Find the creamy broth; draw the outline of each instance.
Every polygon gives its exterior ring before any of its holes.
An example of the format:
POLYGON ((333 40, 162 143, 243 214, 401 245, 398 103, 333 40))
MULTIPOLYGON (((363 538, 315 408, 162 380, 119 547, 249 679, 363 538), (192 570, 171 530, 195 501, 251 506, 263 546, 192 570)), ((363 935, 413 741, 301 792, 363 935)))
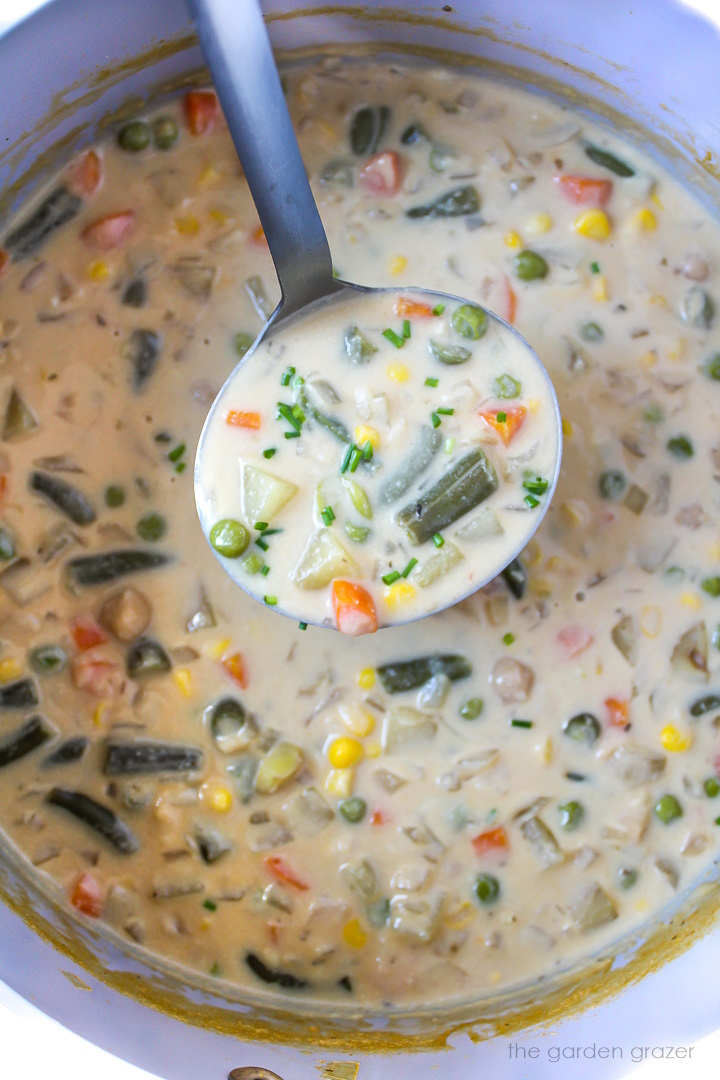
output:
POLYGON ((342 300, 268 334, 226 384, 206 426, 196 475, 198 506, 211 545, 224 560, 242 559, 238 581, 265 604, 307 622, 330 625, 354 636, 443 609, 489 581, 519 553, 536 527, 555 482, 559 453, 556 404, 548 378, 523 340, 477 305, 439 302, 438 296, 381 292, 342 300))
POLYGON ((100 918, 129 940, 204 973, 293 998, 333 998, 386 1007, 478 997, 552 974, 645 924, 714 863, 719 845, 718 719, 720 715, 719 357, 716 223, 653 162, 573 114, 530 94, 445 70, 331 61, 288 74, 288 99, 339 273, 361 283, 428 287, 461 295, 500 314, 533 344, 555 383, 564 420, 565 452, 558 490, 541 528, 510 574, 432 619, 353 640, 280 618, 240 592, 211 554, 196 517, 190 464, 206 413, 245 341, 254 337, 277 298, 269 255, 213 95, 196 93, 82 158, 4 237, 0 291, 2 490, 0 549, 0 821, 7 836, 82 919, 100 918), (403 180, 392 197, 359 184, 372 158, 393 153, 403 160, 403 180), (478 205, 446 195, 469 182, 478 192, 478 205))

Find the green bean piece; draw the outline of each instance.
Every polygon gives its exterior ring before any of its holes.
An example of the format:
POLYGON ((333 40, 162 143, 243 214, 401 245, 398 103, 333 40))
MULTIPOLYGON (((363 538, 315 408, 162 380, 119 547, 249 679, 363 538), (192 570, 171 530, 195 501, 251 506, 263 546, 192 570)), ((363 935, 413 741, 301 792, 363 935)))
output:
POLYGON ((338 805, 339 812, 348 823, 356 824, 363 820, 367 811, 367 804, 365 800, 356 796, 343 799, 338 805))
POLYGON ((497 878, 487 873, 481 873, 476 879, 474 888, 477 899, 483 904, 489 904, 493 903, 498 899, 500 891, 500 885, 497 878))
POLYGON ((348 521, 345 525, 345 532, 351 540, 357 543, 364 543, 368 538, 371 532, 371 528, 360 525, 348 521))
POLYGON ((474 697, 466 700, 460 707, 459 714, 462 719, 469 721, 473 721, 479 718, 483 711, 484 707, 484 702, 482 698, 474 697))
POLYGON ((720 381, 720 353, 716 353, 708 359, 702 369, 709 379, 720 381))
POLYGON ((710 798, 716 798, 720 793, 720 781, 715 777, 711 777, 706 779, 703 786, 706 796, 710 798))
POLYGON ((316 406, 311 400, 305 385, 301 384, 295 388, 295 395, 296 401, 303 411, 311 417, 317 423, 340 441, 346 444, 352 444, 352 436, 342 421, 325 413, 316 406))
POLYGON ((404 129, 401 136, 401 142, 403 145, 414 146, 429 141, 429 135, 421 123, 413 123, 404 129))
POLYGON ((681 304, 681 316, 689 324, 700 329, 708 329, 714 320, 715 312, 715 305, 713 300, 707 292, 699 286, 695 285, 688 289, 681 304))
POLYGON ((148 295, 148 287, 146 281, 141 278, 136 278, 128 283, 122 295, 121 301, 123 305, 137 309, 142 308, 147 303, 148 295))
POLYGON ((156 369, 161 350, 162 342, 161 336, 153 330, 140 328, 132 331, 122 349, 122 357, 129 361, 132 369, 132 381, 134 390, 138 392, 144 387, 156 369))
POLYGON ((254 343, 255 336, 247 332, 240 331, 233 336, 233 349, 239 358, 244 357, 254 343))
POLYGON ((683 809, 676 797, 670 794, 666 794, 659 799, 654 807, 654 813, 662 823, 666 825, 683 816, 683 809))
POLYGON ((202 750, 194 747, 142 739, 130 740, 110 739, 106 746, 103 771, 106 776, 118 776, 195 772, 202 768, 204 757, 202 750))
POLYGON ((90 740, 84 736, 72 736, 64 741, 43 760, 42 769, 51 768, 72 764, 82 758, 90 745, 90 740))
POLYGON ((177 124, 173 118, 165 116, 156 118, 153 123, 152 130, 154 144, 158 150, 166 151, 172 148, 178 140, 179 134, 179 129, 177 124))
POLYGON ((696 700, 690 707, 690 714, 694 717, 699 717, 711 711, 720 710, 720 695, 716 694, 708 694, 696 700))
POLYGON ((559 806, 558 810, 560 817, 560 827, 566 831, 570 831, 578 827, 584 817, 584 808, 579 802, 572 800, 559 806))
POLYGON ((131 678, 140 678, 167 673, 171 668, 171 661, 163 647, 157 642, 146 637, 133 643, 128 652, 126 661, 128 673, 131 678))
POLYGON ((449 191, 429 202, 406 210, 406 216, 412 219, 429 218, 433 219, 463 216, 477 213, 480 209, 480 198, 475 186, 467 185, 449 191))
POLYGON ((215 551, 227 558, 235 559, 245 552, 250 542, 250 534, 246 527, 236 519, 222 519, 213 525, 210 531, 209 538, 211 545, 215 551))
POLYGON ((30 489, 44 496, 60 511, 76 525, 87 525, 94 522, 96 518, 95 510, 83 493, 66 482, 54 476, 36 471, 31 474, 30 481, 30 489))
POLYGON ((110 508, 117 508, 123 505, 126 497, 124 489, 118 485, 111 485, 106 488, 104 495, 105 504, 110 508))
POLYGON ((340 159, 329 161, 322 169, 319 177, 321 183, 351 188, 354 182, 354 167, 352 163, 340 159))
POLYGON ((151 137, 151 131, 149 126, 145 121, 138 120, 130 122, 122 127, 117 135, 118 143, 122 149, 134 153, 144 151, 150 145, 151 137))
POLYGON ((628 178, 635 175, 635 171, 623 161, 604 149, 589 144, 585 149, 585 153, 592 161, 614 173, 616 175, 623 178, 628 178))
POLYGON ((428 350, 433 358, 439 362, 449 366, 455 366, 464 363, 470 359, 472 355, 471 351, 463 346, 442 344, 431 339, 428 343, 428 350))
POLYGON ((434 654, 429 656, 384 664, 376 668, 377 676, 386 692, 390 694, 405 692, 423 686, 433 677, 442 675, 453 681, 461 680, 470 677, 472 673, 472 666, 465 656, 457 654, 434 654))
POLYGON ((345 331, 344 338, 344 342, 346 354, 351 363, 356 364, 363 364, 368 362, 374 354, 378 352, 378 348, 361 333, 357 326, 351 326, 345 331))
POLYGON ((509 374, 505 373, 495 379, 494 386, 496 396, 501 399, 514 399, 520 397, 522 390, 522 384, 509 374))
POLYGON ((34 716, 23 722, 20 727, 4 736, 0 741, 0 768, 4 768, 28 755, 51 738, 55 732, 51 730, 43 718, 39 716, 34 716))
POLYGON ((635 868, 625 867, 621 867, 618 871, 617 875, 618 885, 625 890, 632 888, 636 884, 638 877, 638 872, 635 868))
POLYGON ((682 461, 693 457, 694 453, 694 449, 690 440, 684 434, 670 438, 666 445, 667 450, 678 460, 682 461))
POLYGON ((373 516, 373 511, 371 502, 366 492, 359 484, 347 477, 343 477, 342 482, 342 486, 347 493, 354 507, 361 516, 367 520, 371 520, 373 516))
POLYGON ((59 645, 49 644, 43 646, 39 646, 32 650, 29 656, 29 663, 33 671, 42 676, 56 675, 65 669, 67 662, 67 654, 59 645))
POLYGON ((440 481, 396 514, 396 520, 412 544, 421 544, 430 539, 473 509, 497 490, 498 478, 494 466, 479 447, 471 451, 447 471, 440 481))
POLYGON ((143 539, 149 542, 157 542, 164 536, 167 530, 165 519, 159 514, 154 511, 143 516, 138 522, 136 526, 136 533, 143 539))
POLYGON ((77 216, 83 205, 82 199, 69 191, 66 187, 62 186, 54 189, 22 223, 5 237, 2 245, 11 255, 14 261, 20 261, 35 255, 58 229, 77 216))
POLYGON ((138 850, 139 844, 135 836, 124 822, 109 808, 97 802, 85 794, 61 788, 53 788, 46 797, 46 803, 64 810, 81 821, 100 835, 122 854, 131 854, 138 850))
POLYGON ((453 328, 460 336, 472 340, 478 340, 486 333, 488 326, 488 316, 486 311, 478 305, 470 304, 464 304, 456 308, 451 317, 451 324, 453 328))
POLYGON ((521 280, 528 282, 543 279, 547 276, 549 269, 547 262, 542 256, 535 252, 530 250, 523 250, 514 258, 514 267, 516 276, 521 280))
POLYGON ((353 153, 358 156, 369 156, 375 153, 383 136, 390 118, 390 109, 384 105, 363 107, 354 114, 350 130, 350 142, 353 153))
POLYGON ((66 563, 66 574, 70 588, 87 587, 107 584, 126 576, 158 568, 172 561, 172 557, 166 553, 141 550, 125 549, 88 556, 81 556, 66 563))
POLYGON ((562 730, 566 736, 574 741, 588 746, 593 744, 601 735, 601 725, 595 716, 588 712, 582 712, 569 719, 564 725, 562 730))
POLYGON ((24 678, 0 686, 0 709, 21 709, 33 707, 39 704, 39 694, 35 683, 32 679, 24 678))
POLYGON ((14 538, 11 532, 5 526, 0 526, 0 560, 8 561, 14 558, 16 553, 16 546, 14 538))
POLYGON ((528 576, 524 566, 520 560, 516 558, 509 563, 502 571, 501 575, 512 595, 517 599, 522 599, 524 595, 527 584, 528 576))
POLYGON ((581 327, 580 331, 580 335, 583 340, 587 342, 594 343, 602 341, 604 338, 604 332, 602 328, 598 323, 592 322, 588 322, 581 327))
POLYGON ((389 505, 401 498, 418 478, 424 473, 441 447, 443 440, 441 434, 429 426, 423 425, 418 432, 415 443, 406 457, 401 463, 395 473, 381 485, 379 493, 380 502, 385 505, 389 505))
POLYGON ((605 472, 600 476, 598 483, 599 492, 602 497, 610 501, 617 501, 623 494, 627 486, 627 481, 624 474, 621 471, 613 469, 605 472))

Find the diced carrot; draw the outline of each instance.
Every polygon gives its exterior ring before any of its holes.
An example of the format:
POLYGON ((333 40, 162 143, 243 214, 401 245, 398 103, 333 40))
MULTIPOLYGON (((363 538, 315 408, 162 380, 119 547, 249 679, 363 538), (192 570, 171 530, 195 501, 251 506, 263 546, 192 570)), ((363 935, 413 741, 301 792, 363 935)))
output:
POLYGON ((387 824, 391 821, 390 815, 383 808, 375 808, 370 817, 370 824, 374 826, 379 826, 387 824))
POLYGON ((383 151, 370 157, 362 167, 359 174, 360 184, 371 193, 381 196, 392 196, 398 192, 404 175, 404 162, 402 157, 397 151, 383 151))
POLYGON ((72 620, 70 629, 73 640, 77 648, 82 652, 108 642, 108 635, 104 629, 90 612, 86 612, 77 616, 72 620))
POLYGON ((509 840, 504 826, 497 826, 491 829, 485 830, 472 839, 472 845, 476 854, 481 856, 486 854, 501 853, 508 851, 509 847, 509 840))
POLYGON ((185 96, 183 104, 185 116, 190 132, 194 135, 203 135, 208 133, 212 130, 219 112, 218 99, 213 91, 189 91, 185 96))
POLYGON ((267 855, 264 860, 265 864, 278 879, 288 884, 301 891, 307 891, 310 887, 308 883, 302 879, 282 856, 276 855, 267 855))
POLYGON ((626 728, 629 722, 629 704, 627 700, 618 698, 607 698, 604 702, 608 721, 611 726, 626 728))
POLYGON ((0 473, 0 501, 3 499, 7 491, 9 482, 8 475, 5 473, 0 473))
POLYGON ((507 406, 503 408, 493 408, 479 411, 480 417, 492 428, 496 431, 506 446, 510 443, 524 422, 527 414, 527 409, 523 406, 507 406), (506 415, 504 420, 498 419, 498 415, 506 415))
POLYGON ((568 659, 574 658, 587 649, 594 642, 594 636, 587 628, 577 625, 570 625, 560 630, 557 635, 557 640, 568 659))
POLYGON ((562 194, 572 203, 578 205, 591 205, 597 207, 602 207, 607 203, 612 194, 613 188, 613 182, 606 179, 598 179, 574 175, 559 175, 554 178, 562 194))
POLYGON ((394 304, 394 311, 397 316, 407 318, 424 318, 433 317, 433 309, 427 304, 421 303, 409 298, 401 296, 397 298, 394 304))
POLYGON ((115 698, 122 694, 126 684, 126 676, 119 658, 104 646, 85 650, 73 659, 71 665, 71 677, 75 687, 95 697, 103 699, 115 698))
POLYGON ((8 252, 4 249, 0 249, 0 278, 2 278, 6 272, 9 267, 10 261, 10 257, 8 252))
POLYGON ((246 689, 248 684, 244 661, 242 656, 239 652, 222 659, 221 664, 227 673, 242 689, 246 689))
POLYGON ((251 429, 259 429, 261 424, 261 415, 256 412, 248 412, 232 410, 226 414, 226 424, 230 426, 251 429))
POLYGON ((134 230, 137 218, 135 211, 131 210, 123 210, 96 220, 86 227, 81 234, 83 240, 91 246, 99 250, 106 251, 116 248, 128 238, 134 230))
POLYGON ((89 150, 70 165, 65 174, 65 183, 72 193, 81 198, 88 198, 97 192, 103 183, 103 171, 102 160, 95 150, 89 150))
POLYGON ((102 913, 104 904, 101 886, 93 875, 85 873, 77 880, 70 897, 70 902, 73 907, 84 914, 97 919, 102 913))
POLYGON ((267 239, 264 230, 261 225, 258 225, 255 230, 251 234, 251 241, 255 246, 267 249, 268 245, 267 239))
POLYGON ((337 579, 332 583, 332 602, 338 630, 353 637, 375 632, 377 628, 377 617, 373 599, 369 592, 355 582, 337 579))
POLYGON ((501 308, 497 313, 509 324, 513 324, 516 316, 517 308, 517 297, 507 276, 503 274, 503 292, 501 308))

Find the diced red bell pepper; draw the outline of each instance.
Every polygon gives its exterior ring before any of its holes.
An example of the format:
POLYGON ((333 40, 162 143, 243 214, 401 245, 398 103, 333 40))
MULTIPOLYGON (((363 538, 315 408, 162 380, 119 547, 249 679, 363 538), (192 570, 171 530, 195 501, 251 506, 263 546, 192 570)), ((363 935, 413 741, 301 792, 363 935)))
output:
POLYGON ((501 854, 509 850, 509 839, 506 831, 503 826, 497 826, 482 832, 472 839, 472 845, 474 850, 477 855, 482 856, 490 854, 501 854))
POLYGON ((108 635, 103 627, 99 623, 91 612, 85 612, 72 619, 70 627, 71 635, 76 647, 82 652, 108 642, 108 635))
POLYGON ((372 826, 381 826, 387 824, 392 820, 390 815, 387 811, 380 807, 378 807, 373 810, 369 820, 372 826))
POLYGON ((372 597, 369 592, 355 582, 337 579, 332 583, 332 602, 338 630, 353 637, 375 632, 378 626, 375 605, 372 597))
POLYGON ((263 227, 259 224, 251 234, 251 241, 254 246, 262 248, 266 250, 268 249, 268 242, 263 227))
POLYGON ((597 207, 603 207, 611 197, 613 189, 613 182, 606 179, 598 179, 574 175, 559 175, 554 178, 559 189, 570 202, 577 205, 589 205, 597 207))
POLYGON ((217 97, 213 91, 194 91, 188 92, 185 96, 183 104, 184 112, 188 128, 193 135, 203 135, 209 133, 213 128, 219 113, 219 105, 217 97))
POLYGON ((594 635, 585 627, 577 625, 570 625, 560 630, 557 635, 557 640, 564 652, 567 659, 574 658, 587 649, 594 642, 594 635))
POLYGON ((524 422, 527 414, 527 409, 523 406, 504 406, 506 407, 481 410, 478 415, 498 434, 506 446, 512 441, 524 422), (504 415, 505 419, 498 419, 504 415))
POLYGON ((126 684, 126 677, 121 661, 106 648, 100 646, 93 649, 89 649, 74 658, 71 663, 71 673, 73 684, 76 688, 98 698, 115 698, 122 694, 126 684))
POLYGON ((278 879, 291 886, 301 891, 307 891, 310 887, 308 883, 302 879, 282 856, 276 855, 267 855, 264 860, 265 864, 278 879))
POLYGON ((81 235, 84 241, 90 246, 102 251, 108 251, 117 247, 130 237, 136 226, 137 216, 134 210, 127 209, 101 218, 93 222, 84 229, 81 235))
POLYGON ((70 165, 65 174, 65 182, 70 191, 79 197, 85 199, 90 197, 98 191, 103 181, 103 171, 102 160, 96 151, 89 150, 70 165))
POLYGON ((360 184, 368 191, 376 195, 385 197, 397 194, 403 179, 404 171, 404 162, 402 157, 398 152, 390 150, 377 153, 367 160, 360 170, 359 177, 360 184))
POLYGON ((101 886, 93 875, 85 872, 77 881, 70 896, 70 902, 73 907, 84 914, 94 918, 101 917, 104 905, 104 900, 101 886))

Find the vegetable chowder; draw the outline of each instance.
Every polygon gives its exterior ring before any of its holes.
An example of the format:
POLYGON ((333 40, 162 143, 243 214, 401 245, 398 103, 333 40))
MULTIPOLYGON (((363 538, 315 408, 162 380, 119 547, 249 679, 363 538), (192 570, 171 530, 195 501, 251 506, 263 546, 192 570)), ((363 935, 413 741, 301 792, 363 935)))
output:
POLYGON ((417 292, 410 294, 382 291, 345 296, 270 332, 234 372, 213 409, 201 441, 196 473, 198 508, 211 545, 225 561, 241 558, 239 582, 269 607, 355 635, 440 610, 487 583, 516 556, 536 529, 557 477, 559 448, 557 404, 547 375, 520 337, 477 305, 417 292))
MULTIPOLYGON (((82 154, 2 235, 0 263, 0 824, 8 837, 83 920, 101 919, 127 940, 213 976, 292 998, 334 998, 383 1008, 475 998, 548 976, 638 930, 716 862, 720 837, 720 355, 717 223, 654 162, 556 103, 463 72, 336 60, 287 72, 288 99, 340 275, 363 283, 436 288, 498 313, 533 344, 555 383, 563 415, 565 454, 558 489, 538 534, 502 576, 460 604, 426 620, 355 639, 281 618, 239 591, 213 557, 195 514, 191 465, 199 433, 216 392, 277 301, 271 261, 213 92, 193 90, 160 113, 127 123, 113 140, 82 154)), ((367 468, 333 473, 331 535, 369 526, 344 479, 369 489, 367 468)), ((391 401, 402 356, 373 323, 362 335, 382 350, 367 366, 368 394, 391 401)), ((250 467, 280 476, 292 445, 270 411, 267 440, 253 437, 250 467)), ((261 538, 253 508, 244 521, 259 574, 269 579, 281 533, 261 538)), ((437 412, 443 439, 457 437, 438 405, 456 373, 440 364, 421 410, 437 412)), ((387 434, 373 407, 361 420, 381 435, 352 438, 362 455, 387 434)), ((334 391, 351 402, 357 372, 350 363, 334 391)), ((278 379, 272 403, 297 403, 278 379)), ((471 348, 443 322, 449 347, 471 348)), ((403 315, 376 323, 403 334, 403 315)))

